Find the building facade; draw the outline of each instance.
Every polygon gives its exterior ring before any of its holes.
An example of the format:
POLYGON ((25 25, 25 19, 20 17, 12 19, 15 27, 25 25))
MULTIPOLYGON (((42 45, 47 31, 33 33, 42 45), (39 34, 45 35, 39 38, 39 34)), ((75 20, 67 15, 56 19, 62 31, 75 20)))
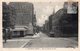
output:
POLYGON ((11 33, 10 32, 12 32, 10 30, 14 28, 14 25, 15 25, 15 14, 14 11, 13 12, 14 8, 11 7, 11 6, 8 5, 8 4, 6 4, 6 2, 4 2, 2 3, 3 6, 2 6, 3 12, 2 13, 3 13, 3 21, 2 22, 3 22, 3 34, 4 34, 4 36, 9 37, 10 39, 11 33), (6 33, 6 31, 8 32, 6 33), (8 30, 8 31, 7 31, 8 30))
MULTIPOLYGON (((33 35, 34 34, 33 31, 33 23, 32 25, 34 14, 34 8, 32 3, 24 2, 10 2, 9 5, 15 8, 16 19, 15 22, 15 28, 16 30, 16 26, 21 26, 19 27, 24 26, 28 27, 27 28, 26 30, 27 32, 28 33, 24 32, 24 29, 23 32, 27 35, 33 35)), ((18 32, 20 32, 19 30, 18 32)))
MULTIPOLYGON (((55 14, 52 14, 51 18, 52 17, 52 29, 51 30, 52 32, 54 32, 54 35, 55 37, 71 37, 71 36, 74 37, 74 36, 78 36, 78 3, 77 2, 72 2, 72 4, 71 5, 74 5, 73 8, 76 8, 71 10, 71 12, 68 11, 70 8, 69 6, 70 4, 68 4, 68 2, 64 2, 64 7, 62 9, 59 10, 55 14), (76 13, 74 12, 76 10, 76 13), (69 8, 68 7, 69 7, 69 8)), ((72 7, 71 8, 72 8, 72 7)), ((51 25, 50 26, 51 26, 51 25)))

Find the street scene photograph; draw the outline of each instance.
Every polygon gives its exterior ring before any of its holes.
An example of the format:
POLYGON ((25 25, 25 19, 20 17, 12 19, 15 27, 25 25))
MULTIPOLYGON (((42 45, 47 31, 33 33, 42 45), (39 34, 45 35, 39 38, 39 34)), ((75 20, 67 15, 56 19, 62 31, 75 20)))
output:
POLYGON ((2 38, 3 48, 78 48, 78 7, 79 9, 78 4, 78 2, 75 2, 68 1, 64 2, 2 2, 2 38))

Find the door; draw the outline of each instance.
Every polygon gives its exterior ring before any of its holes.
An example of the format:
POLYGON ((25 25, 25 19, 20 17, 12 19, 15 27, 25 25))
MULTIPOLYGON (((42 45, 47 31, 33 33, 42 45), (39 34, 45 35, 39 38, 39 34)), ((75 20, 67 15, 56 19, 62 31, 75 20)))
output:
POLYGON ((24 35, 24 31, 20 31, 20 36, 23 37, 24 35))

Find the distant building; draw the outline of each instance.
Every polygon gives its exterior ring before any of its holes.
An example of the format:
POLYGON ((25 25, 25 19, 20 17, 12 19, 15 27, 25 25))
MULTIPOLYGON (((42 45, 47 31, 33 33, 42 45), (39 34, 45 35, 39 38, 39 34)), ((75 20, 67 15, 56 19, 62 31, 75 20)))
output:
POLYGON ((36 14, 35 13, 32 19, 33 23, 32 21, 33 29, 33 31, 35 34, 37 29, 36 24, 36 20, 37 22, 36 18, 36 14))
POLYGON ((52 19, 55 13, 55 11, 54 9, 52 15, 49 16, 49 33, 52 29, 52 20, 54 19, 52 19))
POLYGON ((49 22, 50 21, 46 20, 44 25, 43 26, 43 32, 48 33, 49 33, 49 22))
MULTIPOLYGON (((34 14, 34 8, 32 3, 24 2, 10 2, 9 5, 15 8, 16 18, 15 22, 15 26, 27 26, 28 27, 27 30, 27 34, 26 32, 27 36, 29 34, 33 34, 33 23, 32 25, 34 14)), ((23 31, 25 34, 24 30, 23 31)), ((15 28, 16 30, 16 27, 15 28)), ((20 31, 19 30, 19 32, 20 32, 20 31)))

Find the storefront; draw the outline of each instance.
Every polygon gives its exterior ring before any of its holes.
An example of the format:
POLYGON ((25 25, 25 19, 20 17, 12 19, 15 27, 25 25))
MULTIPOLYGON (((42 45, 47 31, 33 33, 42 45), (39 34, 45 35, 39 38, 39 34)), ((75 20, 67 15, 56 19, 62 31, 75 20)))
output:
POLYGON ((19 27, 15 27, 15 29, 12 29, 12 36, 20 37, 18 36, 23 37, 27 34, 27 27, 23 26, 17 26, 19 27))

